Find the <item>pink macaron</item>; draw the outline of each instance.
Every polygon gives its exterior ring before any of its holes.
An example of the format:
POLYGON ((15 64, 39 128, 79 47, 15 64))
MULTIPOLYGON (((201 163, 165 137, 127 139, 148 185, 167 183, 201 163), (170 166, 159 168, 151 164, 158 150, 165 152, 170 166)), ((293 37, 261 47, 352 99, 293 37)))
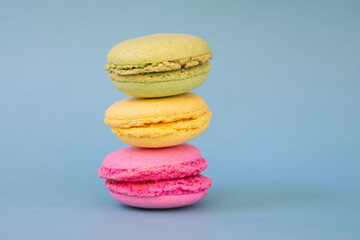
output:
POLYGON ((164 148, 152 149, 146 148, 128 147, 115 151, 107 156, 99 170, 99 177, 107 179, 105 185, 110 191, 111 196, 118 201, 126 205, 143 208, 172 208, 186 206, 198 202, 206 196, 208 189, 212 184, 212 180, 199 173, 207 167, 207 161, 201 157, 201 153, 199 149, 192 145, 188 144, 182 144, 176 146, 164 148))

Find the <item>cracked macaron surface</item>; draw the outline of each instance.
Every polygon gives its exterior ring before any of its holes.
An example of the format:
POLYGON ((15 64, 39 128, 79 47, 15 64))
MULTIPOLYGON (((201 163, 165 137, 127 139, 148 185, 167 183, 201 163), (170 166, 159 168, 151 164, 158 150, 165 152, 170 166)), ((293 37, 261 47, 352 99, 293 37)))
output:
POLYGON ((131 145, 139 147, 147 147, 154 148, 172 146, 180 144, 190 140, 200 135, 207 127, 210 121, 211 113, 207 108, 205 101, 199 96, 193 93, 187 93, 179 95, 165 98, 144 99, 136 98, 129 98, 115 103, 105 112, 105 123, 111 126, 113 133, 121 140, 131 145))
POLYGON ((150 35, 132 39, 119 43, 110 50, 107 57, 108 64, 105 66, 105 70, 109 71, 109 76, 112 80, 115 87, 120 91, 131 96, 147 98, 170 96, 187 92, 198 87, 204 83, 209 75, 210 65, 208 61, 213 57, 209 46, 205 41, 198 37, 185 34, 163 33, 150 35))

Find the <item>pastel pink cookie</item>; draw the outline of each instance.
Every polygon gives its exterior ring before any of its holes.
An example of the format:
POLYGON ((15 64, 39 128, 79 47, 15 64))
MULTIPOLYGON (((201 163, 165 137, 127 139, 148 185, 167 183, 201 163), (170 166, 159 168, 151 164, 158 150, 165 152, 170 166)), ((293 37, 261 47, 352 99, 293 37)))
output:
POLYGON ((180 178, 197 175, 207 167, 207 161, 201 157, 201 153, 199 149, 192 145, 188 144, 183 144, 165 148, 147 148, 127 147, 113 152, 106 156, 98 172, 98 173, 101 178, 110 179, 118 181, 129 181, 133 182, 153 180, 164 180, 180 178))
POLYGON ((132 182, 118 182, 111 180, 106 181, 105 185, 110 191, 111 196, 116 200, 124 204, 136 207, 145 208, 169 208, 180 207, 192 204, 198 202, 206 196, 208 189, 212 184, 212 180, 202 175, 199 175, 180 179, 144 182, 140 182, 136 183, 132 182))

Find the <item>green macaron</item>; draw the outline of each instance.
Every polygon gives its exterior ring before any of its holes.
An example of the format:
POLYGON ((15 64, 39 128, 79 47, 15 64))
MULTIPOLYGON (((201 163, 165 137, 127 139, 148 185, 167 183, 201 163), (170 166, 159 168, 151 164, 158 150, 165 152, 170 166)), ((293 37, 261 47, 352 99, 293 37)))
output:
POLYGON ((185 34, 154 34, 125 41, 118 44, 112 48, 108 54, 107 59, 108 63, 105 67, 106 70, 110 71, 109 76, 112 80, 115 87, 120 91, 128 95, 137 97, 146 98, 162 97, 175 95, 187 92, 196 88, 203 84, 209 75, 210 65, 208 61, 212 56, 209 46, 205 41, 198 37, 185 34))

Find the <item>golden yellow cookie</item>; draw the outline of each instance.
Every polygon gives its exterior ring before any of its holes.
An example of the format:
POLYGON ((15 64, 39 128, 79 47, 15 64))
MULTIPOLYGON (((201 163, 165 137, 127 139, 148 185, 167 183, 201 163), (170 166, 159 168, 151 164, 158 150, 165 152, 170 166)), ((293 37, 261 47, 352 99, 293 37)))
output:
POLYGON ((171 146, 177 145, 188 141, 197 137, 208 127, 211 115, 204 100, 199 96, 193 93, 186 93, 184 94, 161 98, 144 99, 131 97, 115 103, 105 112, 105 123, 111 126, 112 131, 116 134, 118 138, 128 144, 139 147, 155 148, 171 146))

